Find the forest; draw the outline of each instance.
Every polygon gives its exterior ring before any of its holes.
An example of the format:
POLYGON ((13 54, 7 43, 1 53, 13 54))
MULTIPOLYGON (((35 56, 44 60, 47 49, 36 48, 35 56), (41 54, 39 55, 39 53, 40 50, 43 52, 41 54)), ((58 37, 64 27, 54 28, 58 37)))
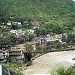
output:
POLYGON ((71 0, 0 0, 0 22, 1 20, 6 21, 7 21, 11 18, 9 17, 14 17, 16 19, 20 19, 18 18, 23 19, 28 18, 32 20, 37 20, 41 21, 40 20, 48 23, 48 24, 52 23, 50 24, 57 25, 74 25, 75 23, 75 3, 71 0))

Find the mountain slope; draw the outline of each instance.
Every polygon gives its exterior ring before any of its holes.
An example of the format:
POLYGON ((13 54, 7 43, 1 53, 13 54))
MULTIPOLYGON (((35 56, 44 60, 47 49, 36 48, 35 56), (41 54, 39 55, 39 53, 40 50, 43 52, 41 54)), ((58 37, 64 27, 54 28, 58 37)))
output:
POLYGON ((74 20, 75 16, 75 9, 74 2, 71 0, 1 0, 0 5, 1 9, 0 12, 4 14, 4 18, 6 16, 7 17, 14 16, 16 18, 26 18, 27 16, 27 18, 40 20, 49 21, 56 24, 65 24, 70 22, 74 20))

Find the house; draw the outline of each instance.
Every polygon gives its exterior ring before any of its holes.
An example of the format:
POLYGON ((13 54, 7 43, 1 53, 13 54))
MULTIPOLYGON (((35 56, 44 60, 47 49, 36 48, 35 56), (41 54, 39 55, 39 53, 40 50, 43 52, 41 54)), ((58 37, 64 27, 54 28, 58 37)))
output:
POLYGON ((58 40, 60 43, 62 39, 62 34, 47 34, 46 38, 45 38, 47 42, 50 41, 54 41, 58 40))
POLYGON ((17 30, 10 30, 10 33, 16 34, 17 32, 17 30))
POLYGON ((18 37, 16 38, 20 37, 20 36, 25 34, 25 31, 19 30, 10 30, 11 35, 12 34, 14 34, 18 37))
POLYGON ((19 60, 23 58, 23 50, 22 50, 18 47, 19 48, 15 47, 12 47, 10 51, 9 52, 9 56, 11 59, 11 60, 15 59, 13 60, 18 60, 19 58, 19 60))
POLYGON ((32 24, 34 27, 32 28, 36 29, 34 28, 39 28, 40 26, 40 22, 38 21, 33 21, 32 24))
POLYGON ((12 25, 22 26, 22 23, 20 22, 12 22, 12 25))
POLYGON ((17 30, 16 35, 17 37, 21 37, 20 36, 25 34, 25 31, 19 30, 17 30))
POLYGON ((41 44, 46 44, 46 39, 43 37, 37 37, 35 38, 34 39, 35 43, 38 44, 43 45, 41 44))
POLYGON ((32 29, 27 30, 28 33, 34 34, 34 30, 32 29))
POLYGON ((10 26, 13 24, 10 22, 8 22, 7 25, 10 26))

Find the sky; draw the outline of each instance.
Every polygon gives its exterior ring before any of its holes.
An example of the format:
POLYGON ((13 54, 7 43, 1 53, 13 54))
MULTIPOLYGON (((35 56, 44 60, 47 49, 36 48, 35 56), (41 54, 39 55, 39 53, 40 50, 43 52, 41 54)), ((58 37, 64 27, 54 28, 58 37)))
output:
POLYGON ((72 0, 74 1, 75 1, 75 0, 72 0))

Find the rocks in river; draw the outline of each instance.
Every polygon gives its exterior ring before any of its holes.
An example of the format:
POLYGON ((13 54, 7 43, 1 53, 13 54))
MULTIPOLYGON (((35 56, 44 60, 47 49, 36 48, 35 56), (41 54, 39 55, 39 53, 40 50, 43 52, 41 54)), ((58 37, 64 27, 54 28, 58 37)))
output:
POLYGON ((75 56, 74 58, 71 60, 75 60, 75 56))

